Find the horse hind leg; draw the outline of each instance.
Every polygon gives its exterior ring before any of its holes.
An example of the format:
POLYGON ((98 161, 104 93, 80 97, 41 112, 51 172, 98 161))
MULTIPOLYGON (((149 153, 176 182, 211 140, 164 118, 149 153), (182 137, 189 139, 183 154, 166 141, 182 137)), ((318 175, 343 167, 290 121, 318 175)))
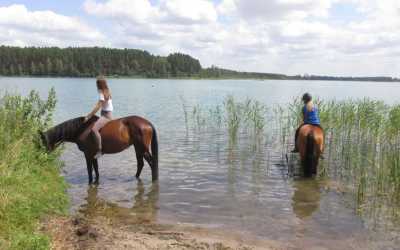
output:
POLYGON ((320 154, 316 152, 314 155, 312 165, 312 171, 311 169, 312 173, 311 174, 315 176, 317 175, 317 169, 318 167, 320 154))
POLYGON ((142 152, 137 150, 136 152, 137 166, 136 178, 139 179, 141 172, 143 168, 144 164, 143 158, 144 156, 142 152))
POLYGON ((157 168, 153 166, 153 156, 149 153, 151 152, 147 151, 144 153, 144 157, 146 161, 149 165, 151 169, 152 173, 152 180, 154 181, 158 180, 158 170, 157 168))
POLYGON ((145 152, 143 156, 144 156, 144 158, 151 168, 152 168, 152 158, 151 154, 147 151, 148 152, 145 152))

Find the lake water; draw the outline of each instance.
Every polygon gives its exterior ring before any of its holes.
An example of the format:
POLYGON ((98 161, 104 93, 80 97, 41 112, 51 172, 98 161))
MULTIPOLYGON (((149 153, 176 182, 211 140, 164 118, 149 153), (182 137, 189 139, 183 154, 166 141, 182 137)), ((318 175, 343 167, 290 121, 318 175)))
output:
MULTIPOLYGON (((256 151, 246 150, 248 143, 240 144, 234 148, 230 148, 225 132, 218 130, 186 130, 182 99, 190 109, 197 104, 210 107, 222 104, 227 95, 233 95, 238 101, 249 97, 269 106, 287 103, 307 91, 323 99, 371 98, 384 101, 389 104, 397 103, 400 83, 293 81, 221 80, 172 80, 110 79, 109 84, 112 91, 115 117, 130 115, 140 115, 151 121, 157 129, 159 138, 159 157, 160 181, 152 185, 150 170, 147 164, 142 173, 142 182, 135 180, 136 162, 133 148, 116 155, 106 155, 100 159, 100 186, 88 188, 85 160, 82 153, 73 145, 67 145, 62 157, 65 162, 63 173, 69 185, 72 211, 90 216, 104 215, 122 218, 126 223, 147 222, 173 222, 187 223, 234 231, 260 238, 274 240, 291 249, 307 249, 317 246, 321 249, 396 249, 398 234, 380 230, 374 231, 366 226, 365 219, 355 213, 351 200, 344 195, 330 188, 326 181, 318 180, 293 179, 287 175, 288 169, 282 155, 273 141, 263 144, 263 149, 256 151)), ((97 97, 94 79, 56 78, 0 78, 0 90, 25 94, 36 88, 44 98, 51 87, 55 88, 58 102, 55 114, 55 123, 86 114, 92 109, 97 97)))

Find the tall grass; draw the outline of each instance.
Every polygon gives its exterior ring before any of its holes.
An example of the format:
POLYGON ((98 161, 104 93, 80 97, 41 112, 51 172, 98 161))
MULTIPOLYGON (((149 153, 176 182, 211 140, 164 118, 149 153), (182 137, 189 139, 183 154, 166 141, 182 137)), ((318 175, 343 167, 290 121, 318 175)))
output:
MULTIPOLYGON (((186 124, 192 124, 192 127, 197 131, 206 128, 226 129, 230 144, 236 144, 240 134, 245 134, 250 136, 254 142, 259 141, 264 135, 264 129, 266 122, 267 107, 258 101, 247 98, 243 101, 238 101, 232 96, 227 96, 222 105, 218 105, 211 107, 207 107, 199 104, 193 105, 191 116, 189 116, 187 110, 188 108, 185 100, 181 98, 185 121, 186 124)), ((191 125, 186 125, 187 129, 191 125)))
POLYGON ((37 130, 47 128, 51 120, 56 101, 54 90, 51 90, 47 100, 41 100, 37 92, 33 91, 27 97, 5 94, 0 101, 0 249, 49 249, 49 238, 37 231, 39 219, 46 214, 61 213, 65 211, 68 201, 65 191, 66 186, 59 174, 60 163, 58 159, 59 152, 52 154, 45 153, 38 142, 37 130))
MULTIPOLYGON (((325 101, 316 99, 315 103, 319 107, 321 123, 325 133, 325 160, 321 161, 319 168, 319 175, 340 181, 354 197, 357 210, 361 213, 376 213, 376 209, 390 210, 392 216, 400 217, 400 212, 397 208, 400 204, 400 105, 389 106, 382 102, 369 99, 347 100, 339 101, 335 100, 325 101)), ((211 112, 207 116, 206 107, 195 105, 192 120, 200 127, 213 127, 214 117, 220 117, 225 134, 229 139, 229 143, 233 145, 237 144, 239 140, 245 138, 255 143, 257 149, 267 156, 267 150, 281 150, 283 156, 293 148, 295 130, 300 125, 302 117, 301 113, 302 103, 299 98, 285 105, 275 105, 269 108, 255 100, 247 99, 243 101, 237 101, 233 96, 227 96, 223 103, 222 108, 207 108, 211 110, 219 110, 216 114, 211 112), (264 144, 260 143, 260 138, 272 138, 264 144)))
MULTIPOLYGON (((371 213, 376 208, 380 208, 383 203, 386 208, 392 208, 393 215, 399 216, 398 206, 400 202, 400 105, 390 106, 382 102, 369 99, 361 99, 357 100, 331 101, 317 101, 320 112, 321 123, 325 132, 325 161, 320 172, 332 178, 339 180, 351 190, 354 195, 359 213, 371 213)), ((291 109, 296 106, 300 106, 298 99, 294 105, 289 105, 287 116, 287 131, 294 131, 297 125, 294 121, 300 116, 300 111, 291 109)), ((287 140, 284 133, 282 137, 283 143, 292 144, 292 139, 287 140)))

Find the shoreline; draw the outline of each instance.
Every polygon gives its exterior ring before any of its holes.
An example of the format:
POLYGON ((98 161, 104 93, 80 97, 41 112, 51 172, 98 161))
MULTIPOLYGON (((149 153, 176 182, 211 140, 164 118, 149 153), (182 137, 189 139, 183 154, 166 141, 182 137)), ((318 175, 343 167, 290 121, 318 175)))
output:
MULTIPOLYGON (((380 83, 400 83, 400 80, 385 81, 348 79, 319 79, 289 78, 285 79, 271 78, 246 78, 224 77, 215 78, 209 77, 211 78, 199 77, 148 77, 136 76, 138 77, 132 76, 114 76, 105 76, 106 78, 111 79, 132 79, 139 80, 199 80, 197 81, 206 80, 213 80, 217 81, 222 80, 220 81, 227 80, 243 80, 266 81, 309 81, 314 82, 312 81, 335 82, 357 82, 380 83)), ((92 79, 97 77, 95 76, 63 76, 39 75, 41 76, 35 75, 0 75, 0 79, 3 78, 58 78, 63 79, 61 78, 68 79, 92 79)))
POLYGON ((65 249, 140 249, 144 250, 149 249, 179 249, 192 250, 197 249, 234 250, 257 250, 261 249, 270 250, 285 249, 290 246, 283 247, 277 242, 245 237, 233 232, 226 232, 219 230, 210 229, 192 225, 182 225, 174 223, 167 224, 144 222, 139 223, 125 224, 121 221, 110 219, 102 216, 94 218, 84 218, 76 216, 64 216, 60 217, 49 217, 42 221, 41 226, 41 231, 50 236, 51 240, 50 248, 58 250, 65 249))

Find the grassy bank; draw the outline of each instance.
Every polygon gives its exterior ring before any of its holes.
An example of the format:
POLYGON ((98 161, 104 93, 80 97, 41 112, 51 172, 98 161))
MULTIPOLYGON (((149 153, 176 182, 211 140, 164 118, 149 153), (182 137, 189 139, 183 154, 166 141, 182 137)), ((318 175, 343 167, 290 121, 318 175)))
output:
POLYGON ((32 91, 29 96, 25 97, 5 94, 0 101, 0 249, 47 249, 49 245, 49 238, 38 231, 38 220, 45 215, 63 213, 67 207, 68 199, 65 191, 66 185, 63 179, 59 174, 61 164, 58 160, 59 153, 48 154, 43 151, 38 143, 38 130, 46 128, 51 121, 51 116, 55 106, 55 93, 52 89, 47 100, 41 100, 36 92, 32 91))

